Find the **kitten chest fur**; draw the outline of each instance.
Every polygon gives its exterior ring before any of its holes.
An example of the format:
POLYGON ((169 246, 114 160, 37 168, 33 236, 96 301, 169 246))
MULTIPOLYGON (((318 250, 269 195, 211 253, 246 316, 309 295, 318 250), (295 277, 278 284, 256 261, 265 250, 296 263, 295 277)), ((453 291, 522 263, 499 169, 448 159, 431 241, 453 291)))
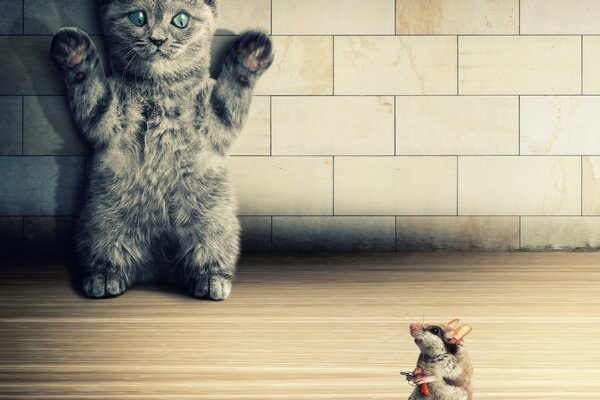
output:
POLYGON ((211 191, 211 175, 225 174, 225 156, 216 153, 206 140, 206 127, 198 123, 198 115, 203 116, 206 106, 205 102, 199 104, 197 98, 191 94, 198 91, 182 92, 165 91, 161 88, 141 92, 123 91, 118 95, 120 111, 118 120, 128 122, 120 125, 115 120, 115 140, 96 153, 95 161, 102 173, 100 177, 104 184, 112 188, 119 186, 118 193, 122 193, 121 201, 145 214, 145 219, 151 226, 170 226, 173 218, 177 218, 172 211, 188 191, 198 189, 186 187, 189 178, 201 178, 207 192, 211 191))

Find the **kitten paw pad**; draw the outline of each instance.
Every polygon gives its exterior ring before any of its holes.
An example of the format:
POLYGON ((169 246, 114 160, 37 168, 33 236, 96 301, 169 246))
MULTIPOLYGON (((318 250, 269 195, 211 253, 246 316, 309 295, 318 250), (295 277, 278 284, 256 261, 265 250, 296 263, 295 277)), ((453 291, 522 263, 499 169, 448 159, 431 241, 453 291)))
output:
POLYGON ((220 276, 213 276, 209 277, 202 277, 192 282, 189 287, 190 294, 197 298, 208 298, 212 300, 219 301, 227 299, 231 292, 232 284, 230 279, 220 276))
POLYGON ((60 67, 64 69, 71 69, 80 64, 87 58, 91 45, 91 40, 85 32, 75 28, 61 28, 53 39, 51 47, 51 56, 60 67))
POLYGON ((265 33, 251 31, 241 35, 232 46, 232 53, 243 68, 252 73, 259 74, 263 72, 270 67, 273 62, 273 48, 271 40, 265 33))
POLYGON ((88 298, 96 299, 120 296, 126 291, 126 284, 124 279, 116 277, 108 277, 100 273, 95 273, 85 277, 82 282, 83 291, 88 298))

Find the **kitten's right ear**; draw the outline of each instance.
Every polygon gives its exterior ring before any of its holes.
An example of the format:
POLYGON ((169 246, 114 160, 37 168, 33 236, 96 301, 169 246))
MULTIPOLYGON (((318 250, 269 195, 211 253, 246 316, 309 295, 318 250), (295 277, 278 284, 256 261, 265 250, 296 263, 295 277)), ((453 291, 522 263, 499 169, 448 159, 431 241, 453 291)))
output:
POLYGON ((217 8, 217 6, 218 0, 204 0, 204 3, 211 7, 215 12, 217 8))

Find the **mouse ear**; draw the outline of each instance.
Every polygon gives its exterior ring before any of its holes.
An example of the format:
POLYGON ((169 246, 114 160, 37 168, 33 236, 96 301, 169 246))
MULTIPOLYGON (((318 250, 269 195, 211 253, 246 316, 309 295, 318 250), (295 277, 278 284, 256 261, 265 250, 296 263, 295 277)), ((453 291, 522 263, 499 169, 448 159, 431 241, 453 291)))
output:
POLYGON ((450 332, 450 342, 454 344, 459 344, 465 336, 467 336, 472 330, 472 328, 468 325, 462 325, 450 332))
POLYGON ((457 326, 460 321, 459 319, 455 319, 445 324, 452 330, 454 330, 457 326))

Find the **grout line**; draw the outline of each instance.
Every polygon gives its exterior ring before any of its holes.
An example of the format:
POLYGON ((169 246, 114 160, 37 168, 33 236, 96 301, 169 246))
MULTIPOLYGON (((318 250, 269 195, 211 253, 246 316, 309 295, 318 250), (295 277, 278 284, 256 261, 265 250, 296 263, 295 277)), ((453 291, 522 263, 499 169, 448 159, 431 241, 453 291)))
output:
MULTIPOLYGON (((600 218, 600 215, 561 214, 549 214, 545 215, 541 214, 463 214, 459 215, 449 214, 399 214, 391 213, 389 214, 339 214, 335 215, 327 214, 243 214, 236 215, 241 218, 250 217, 271 217, 275 218, 280 217, 313 218, 390 218, 394 217, 399 218, 468 218, 474 218, 478 217, 483 218, 514 218, 518 217, 527 218, 579 218, 583 217, 588 218, 600 218)), ((23 215, 6 215, 0 214, 0 218, 20 218, 24 217, 31 218, 53 218, 76 219, 79 214, 66 214, 48 215, 40 214, 21 216, 23 215)))
MULTIPOLYGON (((304 34, 274 34, 269 36, 280 37, 328 37, 333 35, 347 37, 393 37, 397 36, 408 37, 455 37, 458 33, 428 34, 400 34, 396 35, 387 33, 362 34, 358 33, 344 33, 322 32, 324 33, 304 34)), ((475 34, 473 33, 461 33, 460 36, 469 37, 557 37, 580 37, 582 33, 538 33, 526 34, 488 33, 475 34)), ((22 36, 29 37, 53 37, 55 33, 35 33, 19 35, 13 34, 9 34, 3 33, 0 37, 22 36)), ((214 34, 213 37, 236 37, 236 34, 214 34)), ((91 38, 102 38, 105 36, 100 33, 90 33, 91 38)), ((586 34, 585 36, 599 37, 600 33, 594 34, 586 34)))
MULTIPOLYGON (((268 94, 254 95, 254 97, 269 97, 284 98, 288 97, 293 98, 299 97, 308 98, 339 97, 344 97, 353 98, 358 97, 362 98, 367 97, 389 97, 393 96, 400 97, 518 97, 600 97, 600 92, 598 93, 585 94, 575 93, 545 93, 529 94, 507 93, 500 93, 492 94, 488 93, 472 94, 463 94, 457 95, 456 93, 440 94, 415 94, 393 93, 356 94, 326 94, 268 94)), ((17 97, 21 96, 26 97, 67 97, 64 93, 48 94, 36 94, 10 93, 3 93, 0 97, 17 97)))
POLYGON ((270 16, 270 34, 272 37, 273 33, 273 0, 271 0, 270 3, 271 3, 270 16))
POLYGON ((397 18, 398 20, 398 11, 397 0, 394 0, 394 13, 393 11, 394 19, 394 35, 398 35, 397 18))
POLYGON ((519 6, 518 4, 519 9, 518 22, 518 31, 520 36, 521 34, 521 0, 519 0, 519 6))
POLYGON ((456 52, 457 58, 457 68, 456 75, 457 79, 456 90, 456 95, 458 96, 460 93, 459 89, 460 75, 459 69, 460 65, 459 60, 459 37, 461 37, 457 35, 456 40, 457 38, 457 48, 456 52))
POLYGON ((585 94, 584 93, 584 37, 585 36, 581 35, 581 95, 585 94))
POLYGON ((461 157, 457 156, 456 159, 456 216, 459 216, 459 158, 461 157))
POLYGON ((335 213, 335 156, 333 156, 332 159, 332 214, 333 216, 337 215, 335 213))
POLYGON ((396 98, 394 95, 394 156, 397 156, 397 109, 396 98))
MULTIPOLYGON (((484 157, 490 158, 495 157, 514 157, 547 158, 570 157, 579 157, 583 156, 590 157, 600 157, 600 154, 527 154, 523 155, 513 154, 422 154, 400 154, 396 155, 388 154, 308 154, 301 155, 295 154, 282 154, 272 155, 266 154, 262 155, 250 154, 235 154, 228 157, 233 158, 257 158, 261 157, 284 158, 326 158, 330 157, 347 158, 379 158, 400 157, 409 158, 424 157, 437 158, 458 157, 469 158, 484 157)), ((91 156, 88 154, 32 154, 22 155, 15 154, 11 155, 0 155, 0 158, 17 157, 44 158, 85 158, 91 156)))
POLYGON ((521 96, 518 96, 518 155, 521 155, 521 96))
POLYGON ((24 107, 25 109, 24 100, 24 96, 21 96, 21 107, 22 105, 21 114, 21 139, 22 151, 21 156, 25 156, 24 135, 25 129, 24 122, 25 118, 24 117, 24 107))
POLYGON ((270 102, 270 154, 268 155, 273 156, 273 120, 272 101, 272 97, 269 98, 270 102))

